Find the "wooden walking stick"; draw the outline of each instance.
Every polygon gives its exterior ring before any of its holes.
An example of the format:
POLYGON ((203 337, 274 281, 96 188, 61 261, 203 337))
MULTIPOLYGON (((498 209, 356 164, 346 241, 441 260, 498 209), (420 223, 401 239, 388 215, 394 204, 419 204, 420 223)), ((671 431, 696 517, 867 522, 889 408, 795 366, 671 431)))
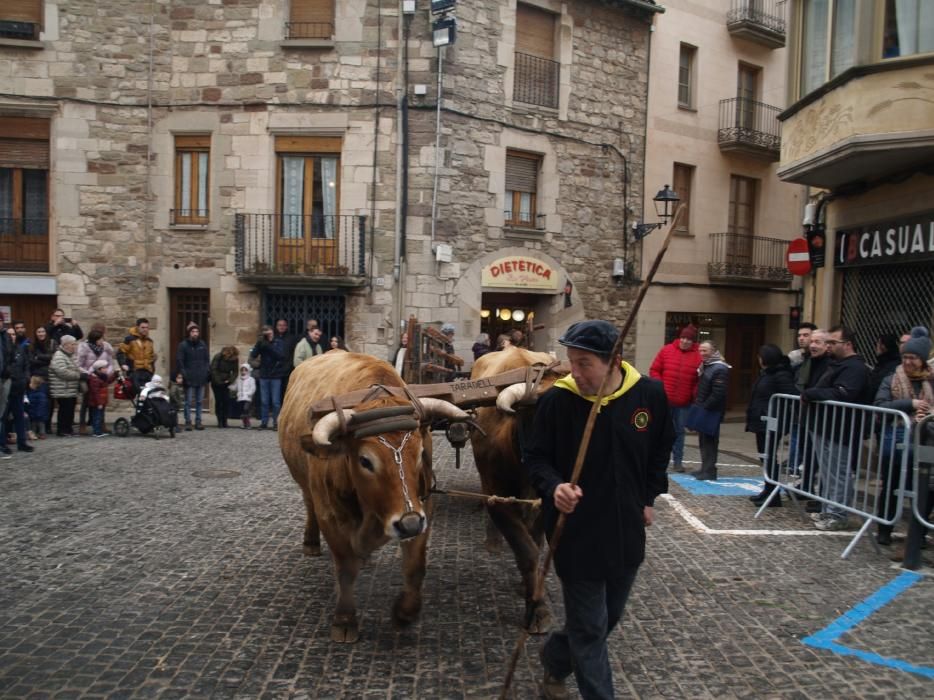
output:
MULTIPOLYGON (((611 352, 611 357, 622 353, 623 343, 634 322, 640 306, 670 244, 673 232, 683 212, 685 205, 681 204, 678 208, 668 227, 667 233, 662 245, 646 277, 642 283, 632 307, 611 352)), ((589 414, 573 468, 570 484, 574 486, 578 483, 589 446, 596 418, 599 412, 601 403, 607 392, 607 384, 613 370, 612 362, 602 380, 589 414)), ((544 594, 544 583, 549 571, 563 531, 567 517, 566 513, 560 513, 549 541, 549 547, 543 564, 536 577, 533 600, 541 600, 544 594)), ((506 700, 511 684, 517 663, 529 635, 528 627, 532 620, 526 620, 526 624, 520 632, 517 642, 509 662, 502 690, 499 696, 500 700, 506 700)))

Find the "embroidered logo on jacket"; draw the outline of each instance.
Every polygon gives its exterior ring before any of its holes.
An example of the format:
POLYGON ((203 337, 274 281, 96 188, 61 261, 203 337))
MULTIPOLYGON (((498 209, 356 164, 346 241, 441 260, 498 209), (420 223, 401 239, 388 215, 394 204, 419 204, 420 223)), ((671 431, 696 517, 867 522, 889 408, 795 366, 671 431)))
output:
POLYGON ((631 423, 635 428, 638 431, 642 432, 647 430, 651 420, 651 414, 647 408, 637 408, 632 415, 631 419, 631 423))

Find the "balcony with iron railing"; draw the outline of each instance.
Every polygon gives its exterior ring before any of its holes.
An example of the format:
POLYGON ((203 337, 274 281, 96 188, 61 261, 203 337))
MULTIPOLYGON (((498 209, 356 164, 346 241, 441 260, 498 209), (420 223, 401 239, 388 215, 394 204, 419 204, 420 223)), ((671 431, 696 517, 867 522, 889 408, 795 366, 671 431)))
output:
POLYGON ((721 152, 736 152, 775 162, 779 161, 781 144, 780 125, 778 118, 780 112, 779 108, 746 98, 737 97, 719 101, 718 141, 721 152))
POLYGON ((362 284, 366 275, 365 256, 366 215, 298 215, 263 213, 242 213, 235 215, 235 268, 237 275, 245 281, 260 283, 325 281, 332 284, 351 286, 362 284))
POLYGON ((558 109, 558 92, 560 77, 560 62, 523 53, 515 52, 515 68, 513 101, 554 109, 558 109))
POLYGON ((711 255, 708 265, 708 276, 711 282, 719 282, 776 287, 790 287, 792 277, 786 266, 788 240, 735 233, 724 232, 710 234, 711 246, 711 255))
POLYGON ((749 40, 770 48, 783 48, 786 42, 785 0, 732 0, 731 8, 727 14, 727 28, 731 35, 749 40))
POLYGON ((24 219, 0 218, 0 271, 29 272, 48 272, 50 257, 49 250, 48 219, 24 219))

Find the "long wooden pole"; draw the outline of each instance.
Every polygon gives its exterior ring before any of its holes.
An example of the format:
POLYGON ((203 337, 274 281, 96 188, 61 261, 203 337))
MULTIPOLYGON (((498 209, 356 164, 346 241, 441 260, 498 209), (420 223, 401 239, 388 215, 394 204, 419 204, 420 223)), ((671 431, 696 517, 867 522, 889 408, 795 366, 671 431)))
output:
MULTIPOLYGON (((621 354, 625 337, 630 331, 642 302, 653 279, 670 244, 673 232, 684 211, 683 203, 678 208, 668 227, 664 242, 640 287, 632 307, 611 352, 611 357, 621 354)), ((602 399, 606 396, 608 383, 614 368, 611 362, 602 380, 589 414, 573 468, 570 484, 576 485, 579 480, 602 399)), ((544 583, 551 566, 568 516, 561 512, 549 541, 549 547, 544 562, 537 575, 532 600, 541 600, 544 594, 544 583)), ((499 700, 506 700, 519 658, 529 635, 528 628, 531 620, 526 620, 526 624, 521 631, 509 663, 499 700)))

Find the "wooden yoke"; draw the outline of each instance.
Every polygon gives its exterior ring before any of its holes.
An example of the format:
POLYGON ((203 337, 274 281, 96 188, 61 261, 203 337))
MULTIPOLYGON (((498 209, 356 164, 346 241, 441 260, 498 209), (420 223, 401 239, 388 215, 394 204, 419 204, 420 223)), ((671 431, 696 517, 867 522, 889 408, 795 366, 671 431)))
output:
MULTIPOLYGON (((411 394, 418 398, 438 398, 454 404, 461 408, 468 408, 493 405, 501 389, 516 383, 532 381, 537 367, 542 367, 542 374, 550 372, 563 375, 570 372, 570 368, 556 361, 551 364, 517 368, 500 374, 475 380, 467 380, 433 384, 411 384, 406 387, 411 394)), ((312 420, 338 409, 349 409, 361 402, 367 395, 372 393, 372 387, 337 396, 324 398, 312 404, 309 415, 312 420)), ((404 387, 384 387, 385 391, 401 398, 407 398, 404 387)))

